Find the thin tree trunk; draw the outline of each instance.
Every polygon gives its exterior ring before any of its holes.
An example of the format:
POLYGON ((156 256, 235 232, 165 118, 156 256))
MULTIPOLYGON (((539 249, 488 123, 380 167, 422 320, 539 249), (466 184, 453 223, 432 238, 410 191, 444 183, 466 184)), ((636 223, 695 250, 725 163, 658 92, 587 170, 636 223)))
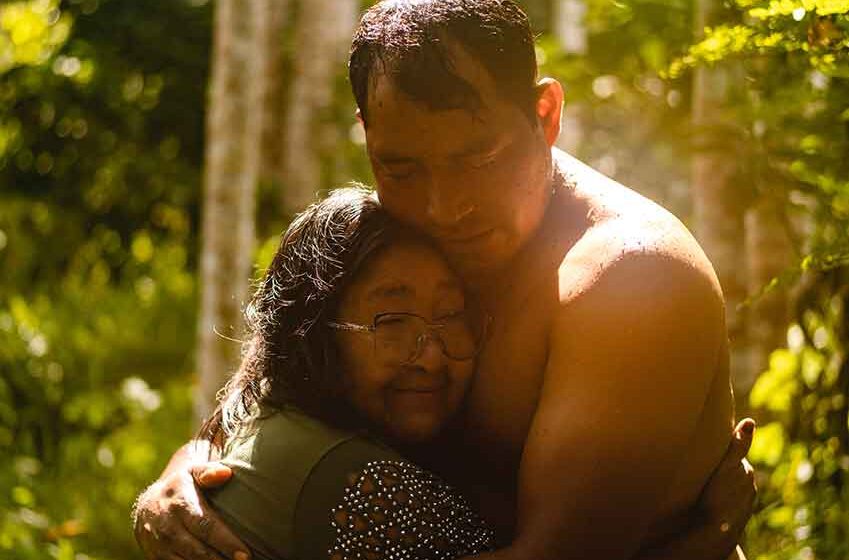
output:
MULTIPOLYGON (((763 197, 746 212, 746 251, 748 266, 749 294, 758 294, 767 283, 781 274, 790 264, 793 252, 789 236, 781 216, 780 202, 770 197, 763 197)), ((737 379, 739 389, 747 395, 758 375, 767 368, 769 356, 774 349, 784 346, 786 342, 786 330, 790 320, 788 295, 783 287, 755 298, 748 317, 748 338, 750 345, 748 377, 737 379)))
POLYGON ((298 49, 294 63, 294 80, 289 101, 285 147, 282 204, 285 211, 296 212, 314 200, 316 192, 323 187, 321 179, 321 158, 337 136, 327 128, 335 126, 327 113, 333 102, 335 76, 345 68, 345 57, 350 41, 359 4, 354 0, 302 0, 297 35, 298 49))
MULTIPOLYGON (((744 315, 737 309, 746 296, 746 271, 743 248, 744 238, 742 206, 737 185, 733 181, 736 171, 734 156, 727 147, 734 138, 719 136, 733 129, 724 119, 723 110, 729 86, 730 75, 726 67, 698 67, 694 74, 692 120, 696 138, 691 170, 691 192, 693 207, 695 234, 715 268, 725 295, 729 336, 731 340, 731 366, 733 382, 748 379, 744 315)), ((718 23, 717 12, 721 6, 718 0, 698 0, 696 10, 696 38, 701 39, 704 34, 704 28, 718 23)))
MULTIPOLYGON (((565 53, 576 56, 585 56, 588 50, 587 33, 585 23, 586 5, 583 0, 555 0, 553 15, 555 32, 561 47, 565 53)), ((557 142, 557 146, 567 152, 577 156, 584 137, 585 116, 586 112, 584 105, 568 97, 568 91, 565 103, 562 124, 561 134, 557 142)))
POLYGON ((262 66, 261 74, 264 86, 256 105, 262 110, 262 126, 260 151, 259 177, 262 182, 281 184, 283 177, 283 164, 282 160, 285 119, 284 65, 283 54, 283 33, 290 6, 289 0, 258 0, 259 8, 255 10, 257 34, 256 38, 256 53, 264 58, 258 63, 262 66))
POLYGON ((199 380, 195 403, 196 420, 204 419, 214 406, 216 393, 236 366, 240 350, 240 345, 223 337, 239 338, 241 321, 241 306, 247 297, 254 241, 255 192, 259 169, 259 146, 262 128, 262 113, 253 109, 267 86, 262 80, 265 57, 258 54, 255 24, 262 19, 256 11, 267 9, 266 2, 259 0, 219 0, 216 4, 211 84, 207 117, 201 268, 201 305, 198 332, 197 364, 199 380))

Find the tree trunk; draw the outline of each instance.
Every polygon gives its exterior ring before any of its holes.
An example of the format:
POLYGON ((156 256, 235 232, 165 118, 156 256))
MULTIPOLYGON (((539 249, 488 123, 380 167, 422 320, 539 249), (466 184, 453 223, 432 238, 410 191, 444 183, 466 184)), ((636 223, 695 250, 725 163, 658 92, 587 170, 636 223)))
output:
MULTIPOLYGON (((695 234, 715 268, 722 286, 726 302, 728 331, 731 341, 731 368, 733 381, 748 379, 744 317, 738 308, 746 296, 746 272, 743 247, 743 215, 740 191, 734 181, 736 171, 734 155, 728 146, 735 140, 730 133, 733 129, 723 115, 730 78, 729 68, 718 65, 710 68, 698 67, 694 73, 692 119, 694 132, 694 151, 691 170, 691 190, 695 234)), ((719 0, 698 0, 696 10, 696 38, 701 39, 704 34, 704 28, 719 23, 717 13, 720 8, 719 0)))
POLYGON ((322 188, 321 165, 322 154, 334 149, 332 145, 338 136, 335 132, 335 124, 328 112, 333 100, 335 78, 345 67, 347 53, 359 5, 355 0, 302 0, 297 35, 298 49, 294 63, 294 80, 290 96, 286 132, 282 197, 282 206, 286 212, 297 212, 315 200, 315 193, 322 188))
POLYGON ((214 407, 216 393, 237 364, 241 345, 223 337, 240 338, 242 320, 241 307, 248 294, 254 239, 255 194, 259 171, 263 112, 259 109, 268 89, 264 70, 267 63, 267 31, 264 27, 270 0, 219 0, 216 4, 211 83, 207 119, 200 284, 201 291, 197 357, 199 379, 195 402, 196 420, 203 420, 214 407))
MULTIPOLYGON (((587 33, 585 23, 586 5, 583 0, 556 0, 553 11, 554 29, 561 47, 566 54, 577 56, 585 56, 587 52, 587 33)), ((571 99, 567 96, 563 114, 561 134, 557 142, 558 147, 571 154, 579 156, 578 151, 581 147, 584 135, 585 117, 586 111, 584 105, 571 99)))
POLYGON ((261 144, 259 148, 259 178, 261 182, 278 183, 282 182, 283 166, 282 160, 285 119, 285 112, 283 42, 283 30, 290 6, 289 0, 257 0, 258 7, 254 10, 256 35, 255 43, 257 56, 262 58, 257 61, 262 79, 261 87, 257 89, 257 105, 262 112, 261 125, 261 144))
MULTIPOLYGON (((790 264, 793 252, 791 241, 781 215, 780 201, 765 195, 746 212, 746 252, 748 264, 749 293, 756 295, 774 278, 780 275, 790 264)), ((748 376, 737 380, 739 390, 747 395, 758 375, 767 368, 769 356, 772 351, 786 344, 786 330, 790 321, 789 298, 783 287, 766 292, 762 297, 755 297, 748 316, 748 329, 749 353, 748 376)))

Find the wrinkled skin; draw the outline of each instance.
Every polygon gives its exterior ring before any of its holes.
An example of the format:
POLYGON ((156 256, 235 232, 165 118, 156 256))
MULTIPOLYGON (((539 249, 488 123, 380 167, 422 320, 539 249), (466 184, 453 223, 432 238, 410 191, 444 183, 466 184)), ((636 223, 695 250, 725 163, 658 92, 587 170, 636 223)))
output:
POLYGON ((250 557, 247 546, 234 535, 205 500, 198 488, 213 488, 224 484, 232 474, 229 468, 219 463, 209 462, 196 462, 186 469, 180 458, 189 460, 190 444, 176 453, 172 463, 179 462, 180 467, 171 469, 141 495, 138 500, 134 517, 134 533, 137 541, 147 559, 166 560, 182 559, 213 560, 233 559, 244 560, 250 557))

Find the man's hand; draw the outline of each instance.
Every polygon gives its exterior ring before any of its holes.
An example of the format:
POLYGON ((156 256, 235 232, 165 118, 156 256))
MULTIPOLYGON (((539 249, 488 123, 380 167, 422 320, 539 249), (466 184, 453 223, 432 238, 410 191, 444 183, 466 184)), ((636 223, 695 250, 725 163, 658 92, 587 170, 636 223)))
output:
POLYGON ((755 429, 755 421, 749 418, 739 421, 734 430, 729 448, 720 464, 713 473, 704 490, 698 504, 705 516, 706 529, 715 531, 723 537, 722 541, 726 543, 730 552, 738 542, 752 513, 757 491, 752 465, 745 459, 751 445, 755 429))
POLYGON ((731 441, 722 460, 713 473, 704 489, 696 506, 698 517, 687 531, 671 541, 641 551, 634 560, 745 560, 744 554, 737 545, 751 514, 756 493, 753 469, 745 458, 753 439, 755 422, 748 418, 739 422, 733 432, 731 441))
POLYGON ((161 478, 140 495, 134 513, 134 531, 136 539, 148 560, 249 560, 248 547, 235 536, 207 503, 199 489, 217 487, 227 482, 233 472, 220 462, 195 463, 187 468, 168 469, 161 478))

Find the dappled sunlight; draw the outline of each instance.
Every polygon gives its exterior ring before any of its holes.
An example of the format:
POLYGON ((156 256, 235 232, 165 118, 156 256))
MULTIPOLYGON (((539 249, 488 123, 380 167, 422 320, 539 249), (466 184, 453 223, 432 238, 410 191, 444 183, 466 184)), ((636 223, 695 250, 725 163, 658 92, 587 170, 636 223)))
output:
MULTIPOLYGON (((218 99, 228 126, 213 126, 213 23, 217 1, 138 2, 134 0, 0 0, 0 455, 0 559, 111 560, 139 557, 127 515, 138 492, 158 475, 173 451, 195 433, 197 385, 210 375, 196 361, 199 335, 208 334, 237 358, 248 284, 267 269, 294 210, 350 180, 373 182, 363 125, 357 121, 345 62, 356 9, 374 2, 340 3, 336 21, 297 0, 267 18, 277 29, 270 37, 245 37, 231 52, 229 94, 218 99), (213 302, 216 312, 227 306, 231 314, 198 328, 205 287, 217 281, 235 287, 213 302), (221 225, 204 228, 203 204, 217 200, 221 225), (233 243, 210 248, 206 274, 202 252, 212 237, 233 243), (210 194, 212 178, 231 199, 210 194)), ((540 31, 536 48, 541 76, 554 76, 564 85, 566 113, 560 144, 599 171, 666 207, 694 233, 716 269, 726 295, 737 408, 760 423, 749 456, 756 467, 760 496, 743 545, 751 560, 844 560, 849 557, 849 158, 849 0, 734 0, 723 3, 703 32, 692 25, 705 0, 526 0, 521 2, 540 31)), ((238 364, 222 365, 226 377, 238 364)))

